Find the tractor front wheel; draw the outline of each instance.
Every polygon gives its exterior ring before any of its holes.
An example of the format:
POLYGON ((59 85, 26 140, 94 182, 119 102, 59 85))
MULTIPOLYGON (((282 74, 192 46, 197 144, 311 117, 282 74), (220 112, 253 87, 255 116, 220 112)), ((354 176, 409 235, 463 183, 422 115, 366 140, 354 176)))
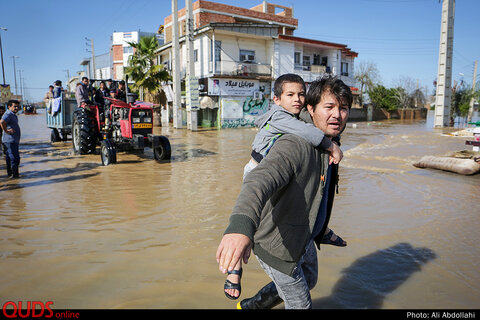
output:
POLYGON ((115 148, 113 144, 110 140, 106 139, 108 140, 103 140, 101 141, 100 152, 102 163, 102 165, 106 166, 110 164, 115 164, 117 160, 116 159, 116 152, 115 148))
POLYGON ((153 148, 153 152, 155 160, 167 160, 171 159, 171 146, 169 141, 167 137, 163 136, 159 136, 159 144, 153 148))

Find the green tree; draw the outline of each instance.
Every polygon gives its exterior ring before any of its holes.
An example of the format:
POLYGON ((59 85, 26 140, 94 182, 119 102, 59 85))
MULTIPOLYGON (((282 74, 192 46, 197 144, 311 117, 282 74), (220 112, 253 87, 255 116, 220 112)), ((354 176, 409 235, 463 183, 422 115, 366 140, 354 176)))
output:
POLYGON ((466 116, 468 113, 471 99, 475 96, 475 92, 472 92, 472 88, 467 86, 457 89, 454 93, 452 104, 452 115, 466 116))
POLYGON ((373 105, 377 108, 383 108, 389 111, 396 110, 398 107, 398 100, 396 97, 396 93, 397 93, 395 89, 390 89, 386 88, 382 85, 377 85, 368 90, 367 92, 373 105))
POLYGON ((130 56, 128 64, 124 72, 134 81, 133 89, 141 93, 144 91, 152 95, 154 99, 159 96, 162 82, 172 79, 167 70, 165 70, 163 65, 155 65, 156 51, 159 47, 159 43, 155 36, 147 36, 145 37, 141 37, 138 43, 128 42, 129 45, 135 49, 134 54, 130 56))

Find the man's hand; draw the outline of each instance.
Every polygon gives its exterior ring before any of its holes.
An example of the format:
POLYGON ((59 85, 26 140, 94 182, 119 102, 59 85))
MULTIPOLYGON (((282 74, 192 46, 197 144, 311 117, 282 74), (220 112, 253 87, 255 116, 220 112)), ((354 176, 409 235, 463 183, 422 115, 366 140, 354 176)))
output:
POLYGON ((236 265, 242 258, 244 263, 248 263, 252 247, 252 243, 250 239, 246 236, 242 234, 227 234, 223 236, 223 237, 219 246, 217 250, 216 257, 217 263, 219 263, 219 268, 221 272, 226 273, 233 270, 236 265))
POLYGON ((339 146, 334 142, 332 141, 331 147, 328 149, 326 150, 330 152, 329 159, 329 164, 333 164, 331 163, 337 164, 341 161, 343 157, 343 153, 339 146))
POLYGON ((0 124, 1 130, 2 130, 6 133, 10 135, 16 132, 15 131, 13 128, 7 128, 7 126, 6 122, 2 119, 0 119, 0 124))

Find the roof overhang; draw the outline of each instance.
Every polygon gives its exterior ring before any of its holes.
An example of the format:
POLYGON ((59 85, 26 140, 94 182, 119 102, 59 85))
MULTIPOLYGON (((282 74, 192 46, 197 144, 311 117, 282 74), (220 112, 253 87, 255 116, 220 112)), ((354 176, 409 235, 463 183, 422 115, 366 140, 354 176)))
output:
POLYGON ((348 49, 347 45, 330 42, 322 41, 320 40, 310 39, 298 37, 287 35, 279 35, 279 39, 290 41, 294 42, 307 44, 317 46, 335 48, 340 50, 345 54, 349 56, 356 57, 358 56, 358 53, 353 51, 349 48, 348 49))

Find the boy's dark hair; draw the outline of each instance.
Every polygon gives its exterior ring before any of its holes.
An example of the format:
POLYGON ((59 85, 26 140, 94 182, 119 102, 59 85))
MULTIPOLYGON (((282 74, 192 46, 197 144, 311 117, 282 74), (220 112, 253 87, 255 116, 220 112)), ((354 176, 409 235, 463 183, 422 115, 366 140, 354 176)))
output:
POLYGON ((9 107, 13 105, 13 104, 17 104, 20 105, 20 102, 17 100, 12 100, 14 99, 10 100, 7 102, 7 107, 9 107))
POLYGON ((350 109, 353 102, 353 96, 350 88, 341 80, 335 76, 328 75, 312 82, 306 95, 305 100, 305 106, 310 104, 315 111, 316 106, 321 100, 322 96, 325 92, 329 92, 333 94, 340 103, 348 105, 350 109))
POLYGON ((83 79, 89 80, 85 75, 84 77, 82 77, 81 81, 85 80, 83 79))
POLYGON ((304 80, 299 75, 295 74, 284 74, 277 78, 274 83, 274 95, 279 98, 280 98, 281 95, 283 91, 283 84, 288 82, 301 84, 303 86, 305 93, 306 91, 306 86, 304 80))

